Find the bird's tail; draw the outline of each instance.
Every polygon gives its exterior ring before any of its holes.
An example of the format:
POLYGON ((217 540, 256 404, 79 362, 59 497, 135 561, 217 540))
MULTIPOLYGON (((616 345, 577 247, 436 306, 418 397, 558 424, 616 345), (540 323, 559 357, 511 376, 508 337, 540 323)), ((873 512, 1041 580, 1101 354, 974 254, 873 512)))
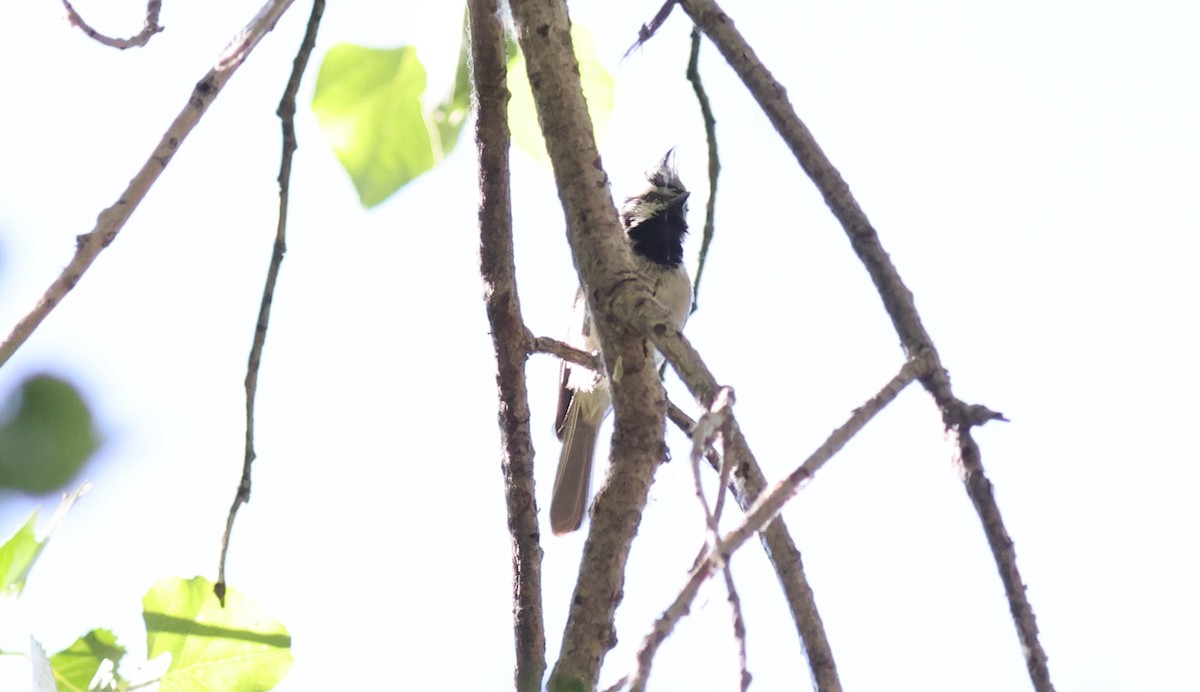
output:
POLYGON ((564 421, 562 450, 556 476, 550 508, 550 523, 554 535, 562 535, 577 530, 581 525, 589 497, 595 445, 601 420, 593 421, 581 412, 580 397, 578 392, 570 404, 564 421))

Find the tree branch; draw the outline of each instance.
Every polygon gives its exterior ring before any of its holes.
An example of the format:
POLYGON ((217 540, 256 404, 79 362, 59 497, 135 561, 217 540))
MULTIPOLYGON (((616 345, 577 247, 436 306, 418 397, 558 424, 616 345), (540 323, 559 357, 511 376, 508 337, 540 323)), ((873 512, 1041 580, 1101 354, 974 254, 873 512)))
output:
MULTIPOLYGON (((820 692, 840 692, 841 688, 832 651, 803 568, 801 556, 782 518, 778 516, 760 532, 760 539, 779 579, 805 651, 813 681, 820 692)), ((767 488, 767 482, 735 419, 729 418, 730 431, 726 443, 726 459, 721 459, 711 449, 706 452, 708 462, 722 477, 722 486, 728 485, 742 510, 746 513, 767 488), (730 469, 734 470, 731 477, 726 477, 730 469)), ((540 337, 533 340, 533 352, 549 353, 567 361, 594 369, 598 367, 596 357, 552 339, 540 337)), ((676 405, 668 401, 668 418, 691 438, 696 423, 676 405)), ((622 680, 613 687, 618 689, 628 681, 622 680)))
POLYGON ((97 31, 88 24, 75 9, 68 0, 62 0, 65 15, 68 23, 72 26, 80 29, 84 34, 102 44, 111 47, 123 50, 133 47, 140 47, 146 45, 155 34, 161 32, 164 28, 158 24, 161 8, 161 0, 148 0, 143 28, 138 34, 125 39, 110 37, 97 31))
POLYGON ((0 345, 0 366, 7 362, 47 316, 75 286, 102 250, 113 241, 201 117, 240 65, 290 6, 294 0, 269 0, 258 13, 231 41, 218 57, 216 64, 196 85, 182 111, 168 127, 160 142, 115 203, 100 213, 92 231, 77 238, 75 255, 29 313, 20 320, 0 345))
POLYGON ((686 75, 693 87, 705 126, 708 154, 709 195, 706 206, 706 214, 693 289, 693 314, 698 308, 698 292, 706 261, 715 230, 715 205, 720 167, 715 129, 716 123, 710 103, 699 74, 698 63, 701 33, 698 28, 694 26, 691 36, 690 55, 686 75))
MULTIPOLYGON (((730 387, 722 387, 718 391, 713 404, 690 429, 690 436, 692 440, 691 461, 696 494, 706 521, 706 527, 709 534, 708 549, 716 548, 720 544, 719 524, 726 489, 731 471, 730 441, 733 424, 732 408, 736 397, 730 387), (717 487, 716 502, 711 510, 704 493, 700 469, 700 460, 703 456, 716 461, 714 445, 719 434, 725 451, 718 463, 720 481, 717 487)), ((737 651, 737 659, 740 675, 740 689, 744 692, 748 689, 752 675, 748 672, 746 658, 745 625, 740 599, 732 573, 730 561, 726 560, 721 565, 731 612, 731 623, 733 636, 737 651)), ((705 557, 702 550, 700 557, 705 557)))
MULTIPOLYGON (((777 516, 760 531, 759 538, 780 582, 800 638, 815 689, 819 692, 841 692, 842 688, 831 646, 816 604, 812 589, 807 580, 801 556, 781 516, 777 516)), ((730 440, 730 452, 735 470, 733 474, 731 486, 740 508, 747 513, 767 491, 768 483, 735 419, 730 440)))
POLYGON ((541 549, 533 471, 533 447, 524 367, 530 341, 522 316, 516 282, 512 230, 509 166, 510 135, 507 119, 508 93, 504 36, 496 0, 468 0, 473 80, 477 103, 476 136, 480 175, 480 268, 485 288, 485 303, 495 351, 505 496, 513 566, 513 621, 516 655, 515 688, 522 692, 539 692, 546 667, 544 626, 541 597, 541 549))
MULTIPOLYGON (((816 605, 814 595, 806 577, 800 553, 793 540, 782 517, 777 515, 759 534, 760 540, 780 582, 802 644, 815 688, 820 692, 841 692, 841 687, 832 650, 816 605)), ((711 452, 707 458, 711 467, 722 474, 728 466, 735 469, 728 485, 743 512, 748 512, 767 489, 767 481, 734 419, 727 447, 727 459, 719 459, 711 452)), ((667 416, 682 430, 690 435, 695 424, 689 416, 670 402, 667 416)))
POLYGON ((848 420, 831 434, 821 446, 800 466, 756 500, 739 527, 727 533, 717 546, 710 548, 707 555, 693 570, 687 582, 675 600, 655 622, 651 632, 644 639, 637 653, 637 670, 631 679, 630 688, 636 691, 643 690, 657 649, 670 634, 674 627, 690 610, 690 606, 704 581, 755 533, 760 532, 775 518, 784 504, 812 479, 816 472, 876 415, 895 399, 906 386, 928 369, 929 363, 921 359, 913 359, 906 363, 895 377, 862 406, 855 410, 848 420))
POLYGON ((594 687, 602 660, 615 641, 613 617, 621 596, 629 548, 645 506, 653 473, 666 454, 664 435, 665 398, 650 349, 645 348, 644 335, 629 325, 667 320, 666 309, 654 299, 648 286, 639 279, 609 191, 579 80, 579 69, 573 50, 566 7, 563 1, 514 0, 511 5, 538 115, 565 214, 568 238, 598 335, 605 366, 611 382, 615 419, 611 464, 593 505, 592 519, 558 661, 550 677, 550 688, 594 687))
POLYGON ((579 350, 561 341, 547 337, 535 337, 532 342, 529 353, 544 353, 552 355, 562 360, 588 368, 594 372, 602 372, 603 362, 598 356, 579 350))
POLYGON ((723 570, 727 593, 727 599, 730 605, 731 615, 731 624, 736 647, 739 672, 739 692, 748 692, 752 677, 748 670, 745 639, 746 631, 740 598, 733 579, 730 564, 726 560, 723 570))
POLYGON ((932 395, 941 412, 943 421, 957 448, 957 456, 966 488, 979 517, 1003 582, 1031 681, 1038 692, 1053 691, 1045 653, 1039 641, 1035 618, 1016 564, 1013 542, 1007 532, 982 465, 980 452, 969 431, 980 419, 972 414, 972 408, 954 396, 946 371, 916 309, 913 298, 879 241, 878 235, 839 174, 794 111, 783 88, 761 62, 729 18, 713 0, 681 0, 685 11, 713 42, 750 91, 813 182, 844 229, 854 249, 874 282, 907 354, 927 358, 932 365, 921 378, 922 384, 932 395))
POLYGON ((280 199, 275 241, 261 300, 245 378, 246 402, 246 427, 243 472, 232 504, 227 516, 227 524, 222 538, 217 580, 213 589, 223 605, 226 588, 225 571, 230 538, 239 508, 250 499, 252 466, 256 456, 254 445, 254 418, 258 376, 269 323, 274 292, 286 249, 286 234, 292 161, 297 145, 294 122, 298 89, 315 45, 316 38, 326 0, 314 0, 305 34, 293 62, 293 68, 277 109, 282 131, 282 149, 279 176, 280 199))
MULTIPOLYGON (((711 407, 703 413, 700 419, 691 429, 692 447, 690 456, 696 494, 706 521, 706 527, 711 535, 710 546, 715 546, 720 540, 718 524, 719 514, 710 507, 704 494, 700 470, 700 459, 712 450, 717 434, 730 430, 729 423, 732 419, 732 406, 736 398, 733 391, 730 387, 721 387, 711 407)), ((718 484, 717 499, 724 497, 725 482, 718 484)))
POLYGON ((622 59, 626 58, 642 45, 650 39, 665 22, 676 4, 678 4, 678 0, 666 0, 652 19, 648 24, 644 24, 640 27, 637 41, 623 54, 622 59))

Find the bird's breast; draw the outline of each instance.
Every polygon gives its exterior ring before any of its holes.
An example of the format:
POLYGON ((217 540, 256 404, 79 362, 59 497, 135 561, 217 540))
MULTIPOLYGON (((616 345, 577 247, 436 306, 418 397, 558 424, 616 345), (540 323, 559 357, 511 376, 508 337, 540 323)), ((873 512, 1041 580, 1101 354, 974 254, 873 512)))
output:
POLYGON ((652 291, 656 299, 667 308, 673 323, 678 329, 682 329, 691 310, 692 298, 692 288, 690 279, 686 270, 682 266, 675 268, 665 269, 656 265, 647 271, 653 277, 652 291))

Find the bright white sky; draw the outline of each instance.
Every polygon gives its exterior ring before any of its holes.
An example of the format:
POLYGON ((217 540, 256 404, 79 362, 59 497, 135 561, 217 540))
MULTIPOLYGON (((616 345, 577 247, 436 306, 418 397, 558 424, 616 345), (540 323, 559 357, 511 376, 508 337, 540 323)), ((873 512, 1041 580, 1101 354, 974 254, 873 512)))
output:
MULTIPOLYGON (((963 397, 1004 412, 1013 422, 986 426, 978 435, 1019 559, 1060 691, 1181 690, 1194 686, 1200 610, 1196 447, 1200 290, 1196 269, 1200 175, 1200 10, 1177 2, 1127 9, 1097 3, 757 3, 727 6, 878 227, 963 397)), ((283 689, 505 689, 511 686, 509 571, 488 334, 477 279, 474 153, 467 137, 443 165, 373 212, 364 212, 307 110, 301 108, 289 243, 260 381, 256 485, 234 534, 229 581, 282 619, 294 637, 295 666, 283 689)), ((274 230, 280 126, 273 114, 309 9, 299 2, 226 89, 118 239, 0 375, 4 394, 27 373, 46 369, 75 379, 97 411, 107 442, 85 474, 97 483, 54 538, 0 637, 3 650, 26 650, 30 631, 53 652, 93 627, 111 627, 134 652, 142 649, 140 597, 161 576, 215 575, 218 541, 243 462, 243 374, 274 230)), ((928 395, 913 387, 851 444, 784 512, 800 545, 846 688, 1005 691, 1030 687, 996 572, 928 395)), ((871 284, 831 215, 716 51, 706 43, 701 64, 718 120, 723 165, 716 239, 689 333, 720 380, 737 388, 740 421, 769 475, 784 475, 902 365, 896 338, 871 284)), ((0 330, 26 312, 142 162, 216 55, 257 8, 245 2, 165 3, 162 34, 148 48, 121 53, 94 44, 61 23, 57 3, 12 4, 0 19, 5 101, 0 130, 0 330)), ((619 89, 602 153, 619 196, 671 145, 694 194, 692 226, 702 225, 705 153, 699 114, 684 75, 689 25, 677 12, 651 45, 622 63, 618 59, 657 4, 576 2, 574 19, 592 30, 619 89)), ((685 462, 662 468, 633 555, 604 684, 625 673, 636 643, 683 582, 702 535, 685 462)), ((560 337, 575 282, 551 175, 518 152, 513 158, 519 279, 526 319, 536 333, 560 337)), ((804 689, 808 677, 783 600, 760 549, 751 544, 732 562, 746 610, 753 690, 804 689)), ((392 14, 364 0, 331 3, 317 52, 343 40, 385 47, 417 42, 425 59, 453 58, 461 14, 452 2, 437 21, 421 15, 442 3, 405 3, 392 14)), ((737 678, 722 587, 711 586, 657 660, 655 690, 731 689, 737 678)), ((550 661, 558 648, 582 540, 546 535, 545 603, 550 661)), ((558 447, 550 434, 556 362, 540 356, 529 361, 540 502, 547 503, 558 447)), ((140 26, 142 7, 90 1, 76 4, 101 29, 124 35, 140 26)), ((10 533, 33 507, 56 500, 0 495, 0 530, 10 533)), ((691 403, 672 375, 673 398, 691 403)))

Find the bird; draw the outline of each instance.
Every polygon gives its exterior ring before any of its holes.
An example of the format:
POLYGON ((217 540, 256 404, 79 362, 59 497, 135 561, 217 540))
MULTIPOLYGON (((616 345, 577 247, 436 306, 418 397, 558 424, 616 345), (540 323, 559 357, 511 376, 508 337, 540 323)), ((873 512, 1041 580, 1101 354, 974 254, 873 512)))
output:
MULTIPOLYGON (((619 215, 639 275, 648 285, 655 298, 666 307, 674 324, 681 330, 690 312, 693 297, 691 282, 683 262, 683 242, 687 232, 687 201, 690 194, 679 178, 672 148, 646 175, 646 185, 639 193, 625 200, 619 215)), ((607 376, 564 361, 561 366, 558 405, 554 428, 562 447, 553 489, 549 515, 553 533, 560 536, 573 532, 581 526, 589 498, 594 452, 599 428, 613 406, 607 376)), ((600 347, 584 291, 581 287, 575 295, 566 343, 587 352, 598 352, 600 347)), ((655 351, 656 367, 662 364, 662 355, 655 351)))

